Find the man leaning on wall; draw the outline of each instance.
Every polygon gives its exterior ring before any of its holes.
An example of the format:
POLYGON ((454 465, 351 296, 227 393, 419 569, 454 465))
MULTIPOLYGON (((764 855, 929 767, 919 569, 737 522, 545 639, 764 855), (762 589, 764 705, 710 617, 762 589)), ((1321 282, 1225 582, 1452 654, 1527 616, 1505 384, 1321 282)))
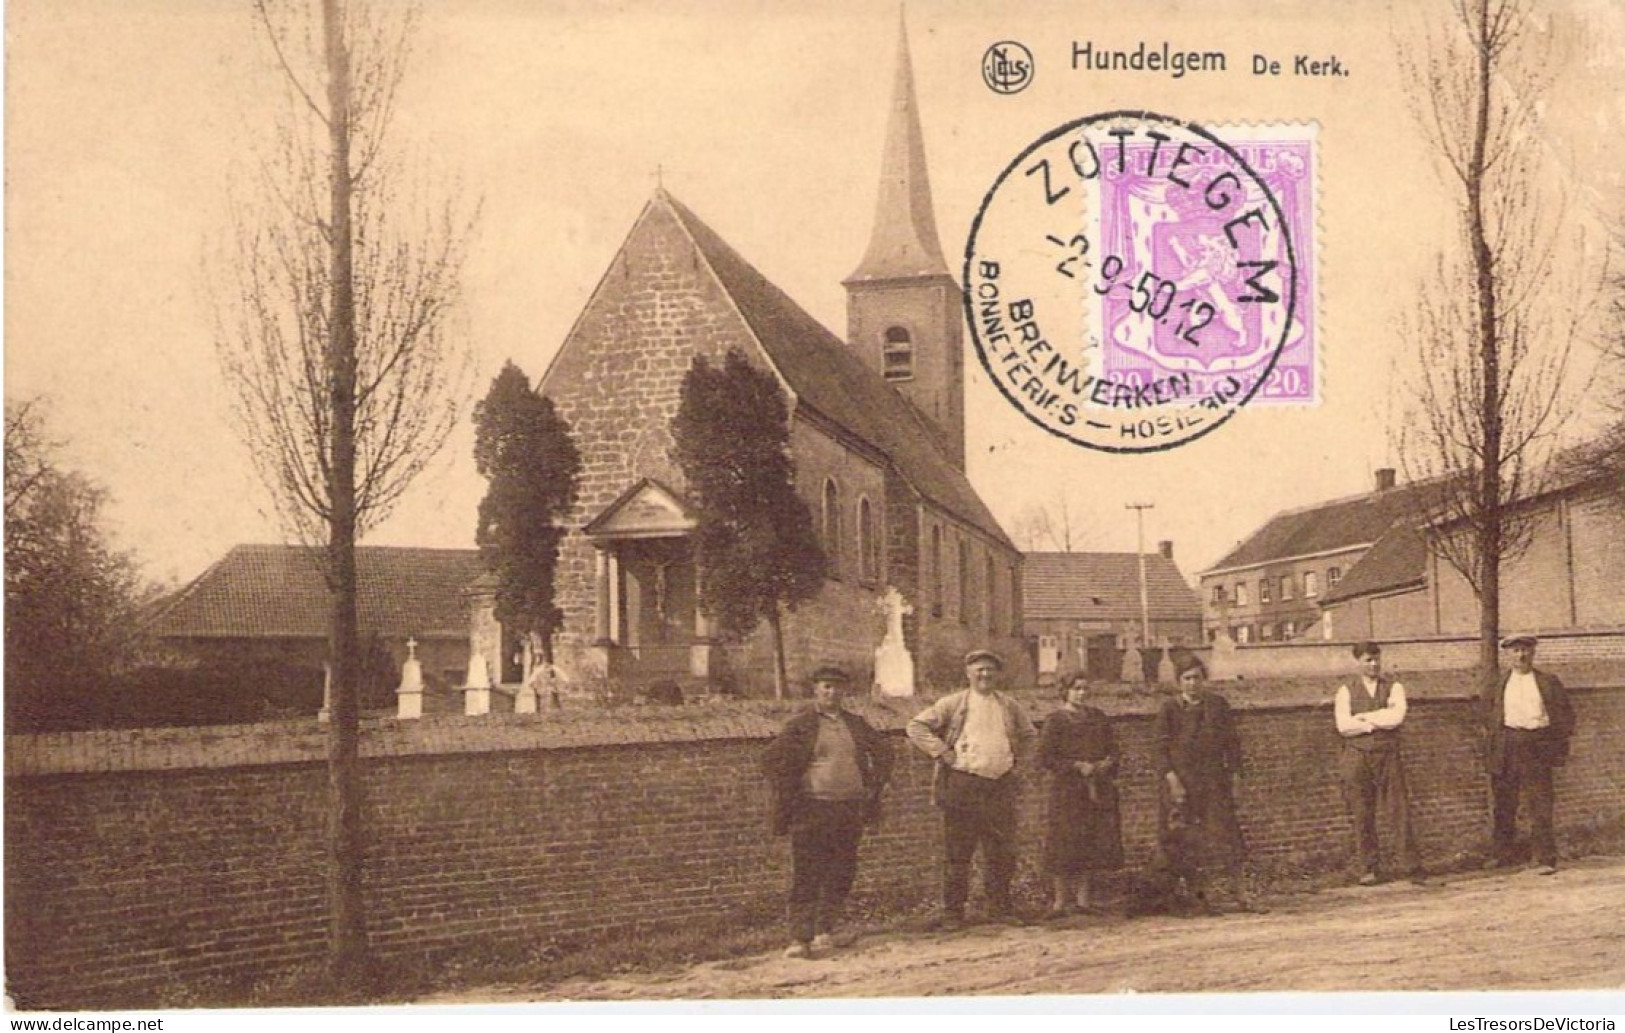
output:
POLYGON ((1577 718, 1565 688, 1556 676, 1533 667, 1538 640, 1532 636, 1513 636, 1502 640, 1501 647, 1511 655, 1510 669, 1486 689, 1480 699, 1485 742, 1485 759, 1491 782, 1493 806, 1493 855, 1485 867, 1507 867, 1516 863, 1516 822, 1521 798, 1527 798, 1532 829, 1532 843, 1535 865, 1540 874, 1554 874, 1558 860, 1554 825, 1555 769, 1565 764, 1577 718))
POLYGON ((1018 773, 1032 757, 1036 736, 1035 726, 1014 699, 997 689, 1004 667, 1002 658, 990 650, 975 650, 964 658, 968 687, 942 698, 912 718, 907 726, 908 739, 936 762, 932 798, 943 814, 944 858, 942 912, 934 926, 948 932, 964 925, 971 861, 978 848, 982 853, 988 918, 1016 926, 1024 923, 1013 907, 1011 887, 1016 865, 1018 773))
POLYGON ((854 936, 840 927, 844 907, 856 875, 859 843, 865 828, 878 823, 881 794, 894 766, 892 743, 862 718, 842 706, 851 679, 843 667, 826 663, 811 674, 812 705, 791 719, 768 747, 762 760, 772 793, 772 832, 791 837, 792 879, 788 910, 792 941, 785 953, 790 958, 810 958, 826 948, 849 946, 854 936))

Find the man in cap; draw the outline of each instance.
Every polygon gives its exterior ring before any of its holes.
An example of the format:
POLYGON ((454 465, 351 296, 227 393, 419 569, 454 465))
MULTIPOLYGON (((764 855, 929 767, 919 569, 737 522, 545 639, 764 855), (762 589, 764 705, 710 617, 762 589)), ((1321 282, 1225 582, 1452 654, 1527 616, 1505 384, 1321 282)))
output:
POLYGON ((855 878, 859 843, 864 827, 878 822, 880 797, 895 762, 891 742, 862 718, 842 706, 850 678, 840 665, 823 664, 811 673, 812 706, 791 719, 768 747, 762 761, 773 794, 772 832, 791 839, 792 875, 788 912, 792 938, 786 956, 810 959, 816 950, 850 945, 855 937, 838 929, 842 911, 855 878))
POLYGON ((1534 859, 1541 874, 1555 873, 1557 857, 1554 823, 1554 769, 1565 762, 1576 717, 1566 691, 1558 677, 1534 668, 1537 639, 1522 635, 1505 638, 1500 645, 1510 654, 1512 668, 1487 687, 1480 698, 1486 745, 1485 758, 1491 781, 1493 802, 1493 856, 1487 867, 1505 867, 1515 862, 1516 821, 1521 795, 1527 794, 1532 828, 1534 859))
POLYGON ((1396 859, 1398 869, 1420 884, 1426 880, 1416 850, 1408 809, 1408 795, 1400 747, 1400 730, 1408 711, 1404 685, 1383 676, 1380 645, 1363 641, 1352 648, 1360 677, 1338 688, 1334 701, 1334 724, 1344 743, 1339 765, 1344 798, 1353 822, 1361 885, 1374 885, 1380 880, 1379 824, 1396 859))
POLYGON ((996 689, 1004 666, 1002 658, 988 650, 975 650, 964 658, 969 687, 944 697, 915 716, 906 726, 910 742, 936 761, 932 798, 943 813, 944 847, 943 912, 935 925, 947 931, 963 926, 971 861, 979 846, 982 852, 987 905, 990 918, 1010 924, 1023 924, 1012 907, 1010 889, 1015 867, 1018 814, 1016 804, 1017 774, 1031 752, 1037 734, 1031 721, 1012 698, 996 689))

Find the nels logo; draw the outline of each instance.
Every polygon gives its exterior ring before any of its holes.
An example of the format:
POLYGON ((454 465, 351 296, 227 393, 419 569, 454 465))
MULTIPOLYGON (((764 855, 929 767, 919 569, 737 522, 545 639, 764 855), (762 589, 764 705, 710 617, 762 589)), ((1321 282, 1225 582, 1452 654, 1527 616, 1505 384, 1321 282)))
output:
POLYGON ((1034 59, 1029 49, 1019 42, 1003 41, 994 44, 987 49, 982 60, 982 75, 987 86, 996 93, 1005 94, 1018 93, 1030 84, 1034 75, 1034 59))

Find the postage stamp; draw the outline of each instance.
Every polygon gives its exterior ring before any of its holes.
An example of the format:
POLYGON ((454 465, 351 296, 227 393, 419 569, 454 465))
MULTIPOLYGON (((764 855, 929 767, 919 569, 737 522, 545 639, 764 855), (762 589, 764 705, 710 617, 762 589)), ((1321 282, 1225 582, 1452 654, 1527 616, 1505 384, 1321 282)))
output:
POLYGON ((1316 134, 1314 124, 1209 128, 1148 112, 1114 112, 1077 119, 1044 135, 1009 163, 989 190, 973 222, 964 257, 967 314, 981 362, 1009 401, 1039 427, 1081 445, 1111 452, 1163 451, 1208 434, 1248 404, 1316 404, 1319 399, 1315 339, 1316 134))

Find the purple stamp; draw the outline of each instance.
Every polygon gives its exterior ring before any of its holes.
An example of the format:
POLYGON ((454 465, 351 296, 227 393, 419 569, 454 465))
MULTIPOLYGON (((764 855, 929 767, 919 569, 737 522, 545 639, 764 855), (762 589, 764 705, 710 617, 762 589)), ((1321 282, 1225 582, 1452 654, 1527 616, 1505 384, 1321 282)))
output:
POLYGON ((982 203, 967 243, 965 277, 967 313, 981 362, 1008 399, 1043 429, 1083 445, 1116 453, 1169 449, 1213 431, 1246 404, 1313 404, 1319 400, 1314 326, 1315 140, 1313 125, 1211 129, 1143 112, 1115 112, 1070 122, 1039 139, 1005 168, 982 203))

